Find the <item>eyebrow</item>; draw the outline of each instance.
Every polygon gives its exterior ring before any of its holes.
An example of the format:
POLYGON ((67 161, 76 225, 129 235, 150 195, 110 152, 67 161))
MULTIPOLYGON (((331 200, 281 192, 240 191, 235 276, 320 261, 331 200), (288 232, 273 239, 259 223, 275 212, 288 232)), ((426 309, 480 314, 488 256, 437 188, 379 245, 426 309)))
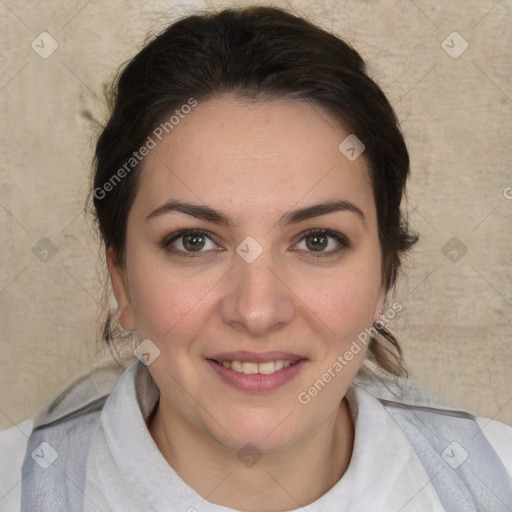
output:
MULTIPOLYGON (((334 201, 328 201, 289 211, 277 222, 277 226, 282 228, 315 217, 341 211, 346 211, 356 214, 366 226, 365 215, 361 209, 349 201, 343 200, 336 200, 334 201)), ((228 227, 232 227, 233 223, 226 214, 222 212, 205 205, 200 205, 174 200, 170 200, 157 208, 146 217, 146 221, 165 214, 175 212, 180 212, 194 217, 199 219, 228 227)))

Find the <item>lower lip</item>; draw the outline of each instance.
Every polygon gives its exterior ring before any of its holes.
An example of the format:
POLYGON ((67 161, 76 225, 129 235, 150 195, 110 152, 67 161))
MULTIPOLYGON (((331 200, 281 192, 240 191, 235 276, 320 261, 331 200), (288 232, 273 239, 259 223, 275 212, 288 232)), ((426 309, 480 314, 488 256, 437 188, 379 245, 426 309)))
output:
POLYGON ((274 390, 288 382, 296 376, 301 370, 307 360, 303 359, 294 364, 270 374, 245 374, 225 367, 211 360, 205 360, 213 369, 225 382, 238 389, 243 391, 254 392, 261 392, 274 390))

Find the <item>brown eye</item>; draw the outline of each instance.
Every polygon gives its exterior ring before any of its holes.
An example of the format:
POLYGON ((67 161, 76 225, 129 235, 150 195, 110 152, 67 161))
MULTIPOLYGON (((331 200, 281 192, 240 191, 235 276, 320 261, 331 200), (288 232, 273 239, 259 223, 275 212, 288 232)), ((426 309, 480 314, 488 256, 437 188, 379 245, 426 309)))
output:
POLYGON ((304 244, 305 248, 298 247, 299 249, 313 256, 328 256, 336 254, 342 250, 349 247, 349 241, 345 236, 340 233, 333 231, 322 229, 318 230, 311 230, 303 235, 298 245, 304 244))
POLYGON ((199 256, 205 253, 209 253, 216 249, 216 244, 214 244, 209 233, 196 230, 182 230, 167 236, 159 243, 160 247, 173 254, 181 256, 199 256))
POLYGON ((183 247, 187 250, 194 251, 199 250, 203 248, 205 243, 205 237, 201 234, 190 234, 182 236, 182 243, 183 247))
POLYGON ((314 251, 321 251, 325 249, 328 245, 328 236, 321 234, 312 234, 314 235, 309 235, 305 238, 307 247, 314 251))

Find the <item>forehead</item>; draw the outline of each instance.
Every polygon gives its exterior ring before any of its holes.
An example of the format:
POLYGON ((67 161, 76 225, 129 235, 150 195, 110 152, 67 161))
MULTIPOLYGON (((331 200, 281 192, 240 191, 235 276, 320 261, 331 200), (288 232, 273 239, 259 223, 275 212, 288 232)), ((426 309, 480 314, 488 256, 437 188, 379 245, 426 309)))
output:
POLYGON ((170 197, 205 203, 211 206, 258 212, 280 211, 298 204, 341 198, 357 202, 367 210, 373 210, 373 194, 364 155, 352 161, 339 151, 339 144, 351 134, 326 111, 308 102, 295 100, 251 101, 225 96, 199 104, 179 120, 162 138, 144 159, 135 203, 145 211, 167 201, 170 197))

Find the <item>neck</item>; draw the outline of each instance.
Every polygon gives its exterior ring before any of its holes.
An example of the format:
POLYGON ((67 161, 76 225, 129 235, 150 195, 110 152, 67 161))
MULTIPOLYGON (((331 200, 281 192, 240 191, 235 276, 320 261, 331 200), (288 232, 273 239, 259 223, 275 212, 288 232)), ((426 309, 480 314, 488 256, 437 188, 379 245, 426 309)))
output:
POLYGON ((159 402, 156 412, 150 419, 148 427, 153 438, 163 456, 181 478, 200 495, 210 502, 227 507, 251 512, 292 510, 312 503, 334 486, 346 471, 350 461, 354 438, 354 428, 347 401, 343 399, 338 409, 310 435, 284 450, 263 454, 260 460, 247 458, 247 464, 242 464, 236 453, 190 426, 181 423, 159 402))

